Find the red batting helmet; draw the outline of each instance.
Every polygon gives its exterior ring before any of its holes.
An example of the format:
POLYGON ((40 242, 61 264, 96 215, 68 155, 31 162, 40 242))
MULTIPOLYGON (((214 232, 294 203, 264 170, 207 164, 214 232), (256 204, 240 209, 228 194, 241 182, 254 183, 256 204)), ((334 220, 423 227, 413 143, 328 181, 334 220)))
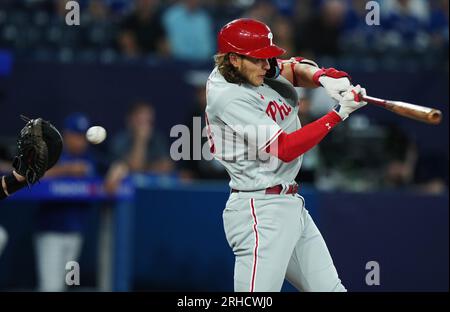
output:
POLYGON ((273 35, 269 27, 263 23, 253 19, 241 18, 232 21, 225 25, 220 31, 218 35, 218 45, 219 53, 227 53, 231 52, 256 58, 271 58, 279 56, 285 53, 285 50, 273 44, 273 35))

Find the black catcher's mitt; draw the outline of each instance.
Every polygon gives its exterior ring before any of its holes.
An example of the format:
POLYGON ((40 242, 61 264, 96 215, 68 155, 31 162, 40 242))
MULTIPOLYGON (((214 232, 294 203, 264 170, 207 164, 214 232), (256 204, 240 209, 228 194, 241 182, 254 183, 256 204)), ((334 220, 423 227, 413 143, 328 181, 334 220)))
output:
POLYGON ((45 173, 49 169, 57 162, 61 154, 63 145, 61 134, 50 122, 46 121, 41 118, 31 119, 21 115, 26 124, 21 131, 17 141, 17 153, 13 161, 13 166, 16 172, 26 178, 28 185, 36 183, 45 173))

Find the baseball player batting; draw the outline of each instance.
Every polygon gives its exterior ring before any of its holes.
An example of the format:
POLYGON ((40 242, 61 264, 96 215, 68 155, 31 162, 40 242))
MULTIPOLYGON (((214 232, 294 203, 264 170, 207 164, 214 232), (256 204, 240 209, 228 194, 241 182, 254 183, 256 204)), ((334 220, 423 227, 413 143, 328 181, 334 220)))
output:
POLYGON ((267 25, 252 19, 237 19, 224 26, 218 34, 218 52, 215 56, 215 67, 207 80, 207 96, 206 119, 210 149, 216 159, 224 165, 230 176, 230 195, 223 213, 224 228, 227 240, 235 255, 234 291, 279 292, 285 278, 300 291, 346 291, 339 278, 328 249, 320 232, 306 209, 303 197, 297 194, 298 186, 294 180, 301 166, 303 154, 316 145, 337 125, 357 109, 367 104, 359 99, 367 93, 360 86, 352 87, 348 74, 333 68, 321 69, 312 61, 298 57, 287 60, 276 59, 286 51, 274 44, 272 32, 267 25), (298 97, 295 87, 315 88, 321 86, 339 103, 329 113, 302 128, 298 116, 298 97))

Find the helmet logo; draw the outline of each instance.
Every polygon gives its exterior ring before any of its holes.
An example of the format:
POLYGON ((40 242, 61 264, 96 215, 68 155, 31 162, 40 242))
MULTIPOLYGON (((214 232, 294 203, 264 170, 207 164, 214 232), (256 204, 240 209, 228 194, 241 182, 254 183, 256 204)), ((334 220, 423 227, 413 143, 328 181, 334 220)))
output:
POLYGON ((270 40, 270 44, 272 47, 273 43, 273 36, 272 32, 269 32, 267 36, 268 36, 268 39, 270 40))

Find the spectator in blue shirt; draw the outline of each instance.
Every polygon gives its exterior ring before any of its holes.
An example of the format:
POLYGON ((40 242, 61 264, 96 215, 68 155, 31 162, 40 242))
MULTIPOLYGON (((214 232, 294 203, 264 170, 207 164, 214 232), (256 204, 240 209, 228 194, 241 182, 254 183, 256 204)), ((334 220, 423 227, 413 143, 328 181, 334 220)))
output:
POLYGON ((426 26, 429 20, 429 4, 423 0, 397 0, 395 1, 384 1, 381 9, 385 17, 382 22, 386 31, 385 37, 388 45, 399 49, 409 53, 413 50, 417 50, 425 52, 429 41, 426 31, 426 26))
POLYGON ((215 46, 215 40, 212 31, 214 26, 212 20, 207 11, 203 10, 200 5, 199 0, 182 0, 169 7, 164 13, 162 18, 164 27, 167 33, 170 46, 172 52, 172 56, 178 59, 190 61, 197 61, 208 60, 214 54, 215 46))

